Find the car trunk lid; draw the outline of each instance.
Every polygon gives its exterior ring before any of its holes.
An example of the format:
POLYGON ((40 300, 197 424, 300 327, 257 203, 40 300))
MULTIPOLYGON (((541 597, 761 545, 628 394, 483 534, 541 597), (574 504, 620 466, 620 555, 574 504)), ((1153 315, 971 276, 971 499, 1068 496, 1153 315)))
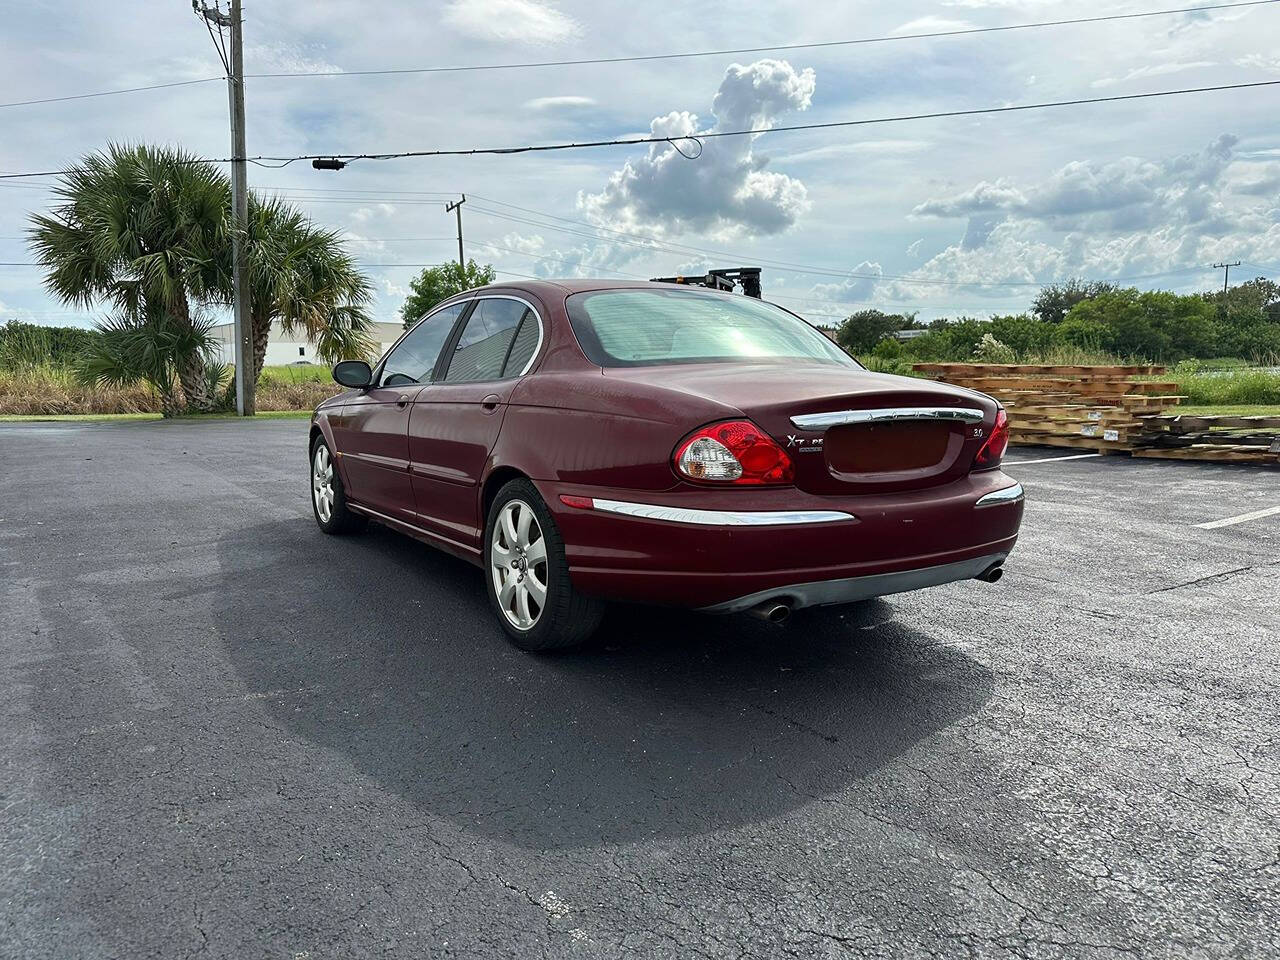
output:
POLYGON ((977 393, 935 382, 822 363, 790 363, 691 364, 607 369, 607 374, 674 389, 723 404, 747 416, 784 448, 795 464, 795 486, 808 492, 822 494, 873 493, 921 488, 947 482, 966 473, 994 420, 996 402, 977 393))

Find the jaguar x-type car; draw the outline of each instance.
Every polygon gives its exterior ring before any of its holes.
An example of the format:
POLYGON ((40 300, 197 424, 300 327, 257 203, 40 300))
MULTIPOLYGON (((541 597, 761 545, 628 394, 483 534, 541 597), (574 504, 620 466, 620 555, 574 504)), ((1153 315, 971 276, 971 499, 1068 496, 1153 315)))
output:
POLYGON ((658 283, 572 280, 503 284, 472 290, 446 301, 406 333, 373 368, 361 360, 338 363, 333 376, 350 390, 319 405, 309 431, 314 516, 324 533, 353 533, 373 519, 477 564, 499 621, 517 646, 538 651, 580 642, 597 627, 606 600, 673 605, 716 613, 749 611, 779 622, 794 608, 845 603, 962 579, 996 580, 1016 540, 1023 511, 1023 488, 999 469, 1009 433, 1004 409, 986 395, 930 381, 868 372, 806 321, 784 309, 740 294, 658 283))

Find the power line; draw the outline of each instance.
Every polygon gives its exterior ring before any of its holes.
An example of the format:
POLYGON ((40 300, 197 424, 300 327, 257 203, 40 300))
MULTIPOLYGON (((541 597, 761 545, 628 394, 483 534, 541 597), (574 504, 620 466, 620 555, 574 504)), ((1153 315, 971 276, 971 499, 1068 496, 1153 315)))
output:
MULTIPOLYGON (((483 70, 520 70, 544 67, 566 67, 621 63, 640 63, 658 60, 686 60, 702 57, 718 57, 749 53, 773 53, 797 50, 815 50, 875 43, 896 43, 909 40, 928 40, 985 33, 1005 33, 1013 31, 1138 19, 1250 7, 1268 6, 1280 0, 1247 0, 1239 3, 1221 3, 1128 13, 1115 13, 1098 16, 1008 24, 990 27, 966 27, 955 30, 933 30, 923 33, 905 33, 874 37, 859 37, 849 40, 825 40, 808 43, 791 43, 760 47, 736 47, 719 50, 698 50, 681 53, 657 53, 620 57, 594 57, 575 60, 537 60, 514 63, 467 64, 444 67, 407 67, 378 70, 322 70, 270 73, 245 73, 245 79, 264 80, 309 77, 363 77, 429 73, 459 73, 483 70)), ((140 86, 0 103, 0 108, 33 106, 46 103, 56 103, 187 86, 225 79, 225 77, 200 77, 193 80, 177 80, 140 86)), ((214 39, 215 47, 226 66, 226 55, 214 39)))
POLYGON ((1121 14, 1114 14, 996 26, 975 27, 908 34, 899 34, 851 39, 673 53, 575 59, 552 61, 535 61, 492 64, 355 70, 281 72, 246 74, 246 78, 267 79, 422 74, 521 69, 644 62, 772 52, 782 52, 927 39, 1117 21, 1245 7, 1269 5, 1279 0, 1250 0, 1246 2, 1206 5, 1121 14))
MULTIPOLYGON (((282 167, 301 160, 325 160, 340 159, 348 163, 358 160, 384 160, 452 156, 507 155, 603 147, 665 143, 683 153, 678 143, 691 141, 700 145, 703 140, 774 133, 847 128, 878 124, 964 116, 993 115, 1033 110, 1138 100, 1202 93, 1279 86, 1280 80, 1266 80, 1119 95, 925 113, 861 119, 750 128, 730 131, 710 131, 684 136, 646 136, 603 140, 504 147, 441 149, 375 153, 337 153, 285 156, 230 157, 194 159, 193 163, 233 163, 243 159, 258 164, 275 163, 282 167)), ((0 180, 66 174, 68 169, 38 172, 0 175, 0 180)))
POLYGON ((15 107, 71 101, 110 96, 146 91, 202 84, 226 78, 219 76, 180 81, 166 82, 140 86, 87 93, 0 103, 0 108, 15 107))
MULTIPOLYGON (((666 143, 676 148, 677 142, 692 141, 774 133, 844 128, 886 123, 965 116, 1000 114, 1033 110, 1156 98, 1201 93, 1277 86, 1280 80, 1265 80, 1140 93, 1001 106, 862 119, 749 128, 727 131, 710 131, 684 136, 650 136, 591 141, 505 147, 407 151, 384 153, 305 155, 291 156, 257 156, 249 160, 288 163, 304 160, 339 158, 349 163, 358 160, 382 160, 441 156, 504 155, 600 147, 666 143)), ((207 162, 228 163, 235 158, 218 158, 207 162)))
MULTIPOLYGON (((756 256, 689 246, 656 240, 601 227, 591 228, 622 235, 618 237, 603 237, 568 228, 489 210, 477 205, 474 211, 490 217, 550 230, 604 243, 618 243, 658 252, 664 251, 686 256, 693 255, 710 256, 721 259, 752 263, 778 271, 842 279, 891 280, 924 285, 1006 287, 1040 287, 1044 281, 1029 281, 963 280, 932 278, 922 278, 911 275, 885 274, 859 274, 846 270, 765 259, 756 256)), ((1112 282, 1144 279, 1203 270, 1203 267, 1186 267, 1157 273, 1108 278, 1112 282)))

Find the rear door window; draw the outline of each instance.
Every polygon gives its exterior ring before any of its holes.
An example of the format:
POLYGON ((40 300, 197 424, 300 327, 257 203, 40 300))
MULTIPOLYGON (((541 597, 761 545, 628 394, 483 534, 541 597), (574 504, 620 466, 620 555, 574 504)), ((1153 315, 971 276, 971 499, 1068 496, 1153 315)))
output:
POLYGON ((518 375, 519 369, 512 369, 507 363, 509 353, 525 320, 536 328, 537 321, 532 312, 523 302, 504 298, 481 298, 465 325, 450 358, 444 378, 445 382, 469 382, 501 379, 506 376, 518 375))

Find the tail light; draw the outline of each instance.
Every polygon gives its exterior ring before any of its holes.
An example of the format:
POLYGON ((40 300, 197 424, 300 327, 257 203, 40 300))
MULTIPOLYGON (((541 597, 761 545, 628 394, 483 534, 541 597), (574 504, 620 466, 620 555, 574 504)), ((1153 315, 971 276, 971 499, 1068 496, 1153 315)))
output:
POLYGON ((676 449, 673 456, 674 469, 681 476, 694 481, 750 485, 790 484, 794 477, 794 465, 785 450, 750 421, 740 420, 712 424, 700 429, 685 439, 676 449))
POLYGON ((990 469, 999 466, 1009 441, 1009 426, 1007 414, 1004 408, 1000 407, 997 411, 994 427, 975 457, 973 469, 977 470, 990 469))

